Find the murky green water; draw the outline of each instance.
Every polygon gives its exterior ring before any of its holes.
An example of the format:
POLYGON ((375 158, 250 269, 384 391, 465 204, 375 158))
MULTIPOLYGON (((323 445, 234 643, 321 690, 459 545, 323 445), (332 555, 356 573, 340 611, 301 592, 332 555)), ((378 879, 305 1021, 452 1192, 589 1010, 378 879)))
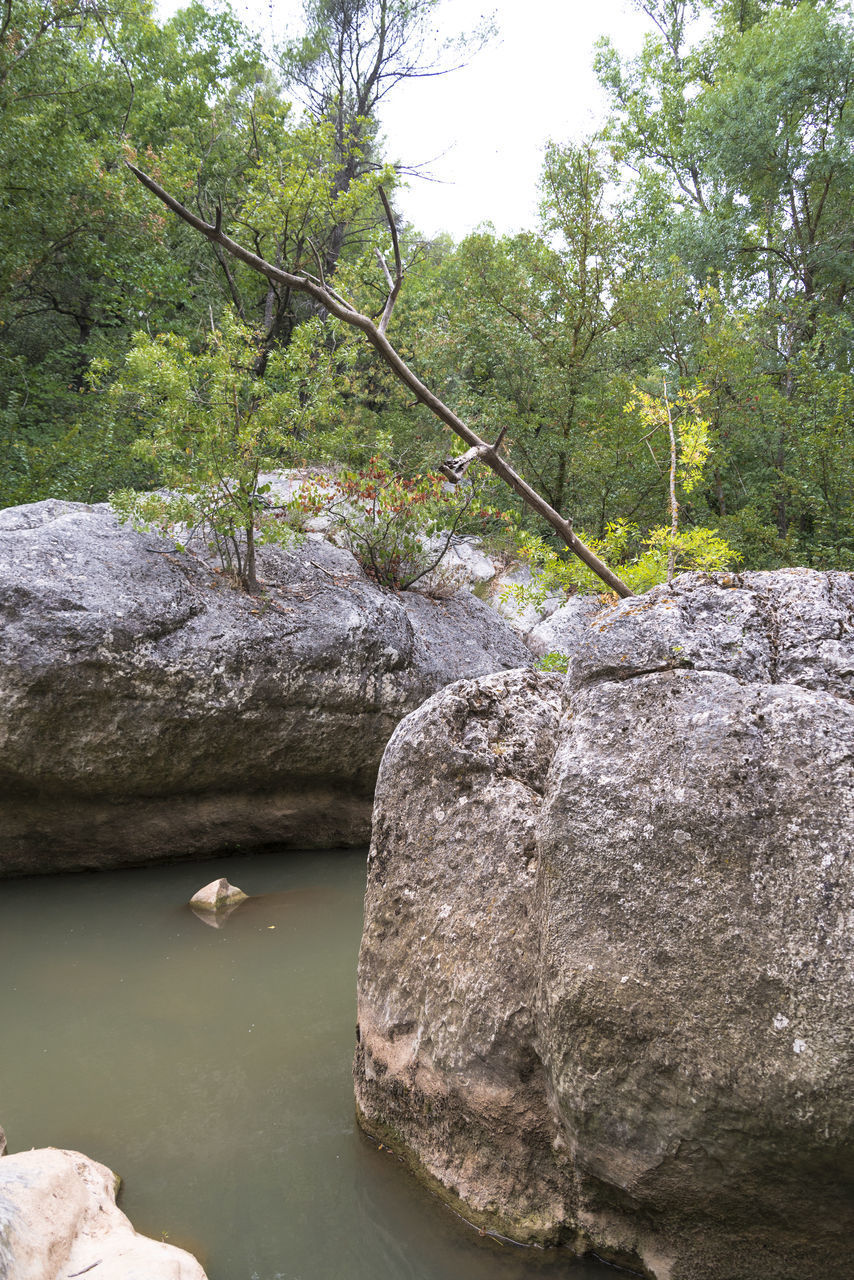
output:
POLYGON ((609 1268, 497 1244, 468 1229, 409 1176, 397 1160, 364 1140, 354 1125, 350 1067, 354 1036, 355 968, 361 924, 365 853, 325 853, 268 855, 104 873, 0 881, 0 1116, 11 1151, 50 1145, 80 1150, 114 1168, 125 1179, 120 1203, 139 1231, 191 1248, 214 1280, 520 1280, 544 1276, 597 1280, 616 1274, 609 1268), (223 874, 258 899, 243 905, 220 931, 205 925, 183 905, 200 886, 223 874))

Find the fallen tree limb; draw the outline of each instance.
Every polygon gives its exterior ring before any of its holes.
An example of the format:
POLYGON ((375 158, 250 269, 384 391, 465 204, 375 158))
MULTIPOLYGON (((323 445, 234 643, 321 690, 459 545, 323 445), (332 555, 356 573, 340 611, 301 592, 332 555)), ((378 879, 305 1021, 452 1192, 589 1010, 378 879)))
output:
MULTIPOLYGON (((537 493, 498 453, 496 446, 484 441, 425 385, 409 367, 389 341, 385 332, 402 280, 398 243, 387 199, 384 203, 391 223, 396 266, 394 278, 383 261, 384 272, 391 289, 379 324, 360 312, 323 280, 307 273, 295 274, 273 265, 233 240, 222 231, 219 211, 214 224, 208 223, 181 204, 147 174, 127 161, 127 166, 143 185, 180 218, 213 243, 266 278, 312 297, 326 312, 364 333, 369 343, 401 382, 445 425, 469 446, 470 457, 484 463, 524 500, 527 506, 542 517, 576 556, 617 595, 624 598, 634 595, 624 582, 574 533, 571 520, 567 520, 537 493)), ((445 464, 453 471, 456 458, 445 464)))

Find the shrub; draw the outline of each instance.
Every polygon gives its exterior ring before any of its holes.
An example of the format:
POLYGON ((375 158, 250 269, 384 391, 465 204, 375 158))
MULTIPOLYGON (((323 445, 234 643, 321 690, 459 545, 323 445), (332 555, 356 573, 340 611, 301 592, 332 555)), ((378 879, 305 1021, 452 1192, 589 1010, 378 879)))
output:
POLYGON ((448 487, 440 476, 417 475, 407 478, 391 470, 375 457, 365 469, 308 481, 289 505, 306 518, 329 515, 335 540, 349 548, 370 577, 380 585, 397 590, 407 590, 440 566, 464 517, 477 501, 475 490, 468 485, 463 493, 447 491, 448 487))
POLYGON ((264 377, 259 377, 259 335, 227 315, 221 331, 212 331, 202 349, 195 352, 184 337, 137 335, 122 377, 110 391, 119 401, 130 402, 142 416, 147 430, 134 449, 158 468, 167 490, 142 493, 127 489, 113 494, 110 501, 121 519, 180 536, 187 530, 200 532, 219 557, 224 568, 249 592, 259 592, 255 563, 255 544, 269 540, 290 541, 295 535, 285 522, 276 519, 267 498, 270 486, 261 482, 261 471, 291 460, 295 436, 334 391, 338 374, 314 324, 301 325, 288 348, 278 348, 269 356, 264 377))

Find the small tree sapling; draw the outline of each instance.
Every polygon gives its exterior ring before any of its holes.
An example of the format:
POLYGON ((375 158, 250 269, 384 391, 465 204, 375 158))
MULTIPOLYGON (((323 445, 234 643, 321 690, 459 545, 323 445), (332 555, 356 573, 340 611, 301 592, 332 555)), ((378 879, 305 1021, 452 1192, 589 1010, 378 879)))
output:
POLYGON ((148 493, 122 491, 112 495, 111 502, 121 519, 180 536, 183 530, 202 532, 224 568, 250 594, 260 594, 256 565, 257 542, 291 540, 295 535, 287 523, 275 518, 268 497, 270 486, 260 479, 264 470, 294 462, 300 437, 314 415, 320 412, 336 387, 342 364, 341 351, 332 356, 318 320, 301 325, 287 348, 277 348, 268 359, 263 379, 257 373, 260 336, 228 314, 219 330, 213 328, 200 350, 193 350, 187 340, 178 336, 138 334, 111 394, 134 406, 149 428, 135 446, 138 453, 157 464, 166 489, 148 493))

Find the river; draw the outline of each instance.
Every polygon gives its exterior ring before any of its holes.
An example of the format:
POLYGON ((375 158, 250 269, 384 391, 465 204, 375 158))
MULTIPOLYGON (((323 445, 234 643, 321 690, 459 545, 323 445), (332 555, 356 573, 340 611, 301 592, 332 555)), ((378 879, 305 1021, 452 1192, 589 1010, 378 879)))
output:
POLYGON ((362 918, 365 852, 265 854, 119 871, 25 878, 0 883, 0 1122, 6 1129, 10 1152, 50 1145, 83 1151, 118 1172, 124 1181, 119 1203, 139 1231, 191 1249, 214 1280, 528 1280, 545 1276, 570 1280, 606 1280, 615 1270, 550 1252, 523 1250, 478 1236, 426 1191, 392 1155, 365 1139, 355 1127, 350 1073, 355 1021, 355 969, 362 918), (199 887, 222 874, 253 896, 218 930, 200 921, 184 904, 199 887))

